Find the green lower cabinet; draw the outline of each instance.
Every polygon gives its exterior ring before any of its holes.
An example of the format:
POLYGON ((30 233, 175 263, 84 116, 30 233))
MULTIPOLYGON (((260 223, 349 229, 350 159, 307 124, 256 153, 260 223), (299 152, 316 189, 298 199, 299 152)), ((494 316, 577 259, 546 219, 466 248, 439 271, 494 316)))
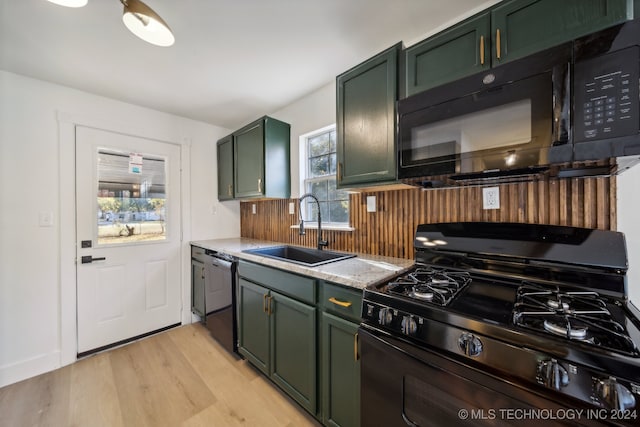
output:
POLYGON ((271 346, 271 379, 311 413, 315 414, 317 403, 317 388, 316 373, 317 369, 316 334, 316 308, 276 293, 272 291, 270 300, 271 346))
POLYGON ((362 291, 240 260, 238 271, 238 311, 239 353, 260 370, 293 399, 326 426, 343 427, 356 427, 360 425, 360 367, 357 338, 362 300, 362 291))
POLYGON ((357 338, 358 324, 338 317, 323 311, 322 316, 322 364, 323 368, 322 407, 324 425, 331 426, 347 427, 360 425, 360 364, 358 358, 357 338))
POLYGON ((239 338, 239 352, 253 364, 266 374, 269 375, 270 341, 270 328, 269 317, 265 308, 268 301, 269 293, 268 289, 248 281, 240 278, 238 285, 238 303, 240 307, 239 314, 238 328, 239 338))
POLYGON ((317 360, 316 307, 293 299, 241 277, 238 282, 239 328, 239 353, 269 377, 296 401, 314 415, 317 409, 317 360))

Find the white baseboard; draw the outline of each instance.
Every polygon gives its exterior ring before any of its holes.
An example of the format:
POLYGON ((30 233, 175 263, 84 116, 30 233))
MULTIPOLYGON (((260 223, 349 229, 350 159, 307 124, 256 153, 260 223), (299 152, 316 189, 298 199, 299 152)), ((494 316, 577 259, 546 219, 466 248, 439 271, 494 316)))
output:
POLYGON ((2 387, 51 371, 60 367, 60 350, 54 352, 41 355, 29 359, 6 365, 0 367, 0 387, 2 387))

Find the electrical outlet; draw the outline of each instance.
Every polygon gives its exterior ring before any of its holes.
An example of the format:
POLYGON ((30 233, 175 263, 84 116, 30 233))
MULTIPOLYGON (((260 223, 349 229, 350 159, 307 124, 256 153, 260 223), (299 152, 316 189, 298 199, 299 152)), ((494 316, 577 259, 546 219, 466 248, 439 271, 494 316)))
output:
POLYGON ((500 198, 499 187, 488 187, 483 189, 483 209, 487 210, 488 209, 500 209, 500 198))
POLYGON ((255 214, 257 213, 256 206, 255 204, 252 204, 252 214, 256 215, 255 214))
POLYGON ((376 196, 367 196, 366 199, 366 211, 369 212, 376 212, 376 196))
POLYGON ((39 226, 42 227, 52 227, 53 225, 54 219, 53 212, 51 211, 42 211, 40 212, 39 213, 39 226))
POLYGON ((289 205, 289 214, 293 215, 294 213, 295 215, 295 204, 294 202, 290 202, 289 205))

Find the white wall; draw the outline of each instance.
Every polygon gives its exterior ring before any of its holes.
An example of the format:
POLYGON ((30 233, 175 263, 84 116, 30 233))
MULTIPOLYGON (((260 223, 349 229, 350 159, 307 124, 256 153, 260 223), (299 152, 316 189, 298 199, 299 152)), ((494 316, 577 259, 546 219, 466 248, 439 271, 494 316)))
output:
POLYGON ((300 183, 299 136, 336 123, 336 89, 335 80, 330 83, 322 87, 282 109, 269 115, 274 118, 281 120, 291 125, 291 197, 293 198, 301 196, 300 183))
MULTIPOLYGON (((0 387, 58 367, 73 361, 75 350, 75 307, 68 304, 70 295, 75 299, 74 228, 68 213, 73 211, 73 162, 73 133, 64 130, 70 123, 89 123, 110 130, 182 144, 184 242, 183 247, 183 281, 188 280, 189 240, 239 236, 239 204, 235 202, 217 203, 216 184, 215 141, 230 132, 225 129, 13 74, 0 71, 0 387), (38 214, 42 211, 54 212, 54 227, 38 227, 38 214)), ((188 306, 189 286, 183 283, 183 307, 188 306)), ((189 321, 190 315, 183 308, 183 321, 189 321)))
POLYGON ((640 221, 638 218, 638 212, 640 212, 640 198, 638 195, 638 183, 640 183, 640 165, 636 165, 623 173, 617 177, 617 217, 618 219, 617 230, 625 234, 628 256, 629 267, 628 274, 628 287, 629 297, 636 307, 640 308, 640 221))

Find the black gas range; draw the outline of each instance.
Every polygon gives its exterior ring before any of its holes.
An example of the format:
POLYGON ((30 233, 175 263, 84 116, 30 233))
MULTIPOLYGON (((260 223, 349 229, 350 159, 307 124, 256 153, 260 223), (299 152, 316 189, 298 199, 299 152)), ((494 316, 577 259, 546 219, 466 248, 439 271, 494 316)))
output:
POLYGON ((558 226, 493 223, 449 223, 420 225, 415 236, 416 264, 412 270, 387 283, 365 289, 361 329, 362 425, 438 425, 465 424, 518 425, 543 421, 560 425, 640 425, 640 312, 627 300, 626 283, 627 258, 624 236, 617 232, 558 226))

